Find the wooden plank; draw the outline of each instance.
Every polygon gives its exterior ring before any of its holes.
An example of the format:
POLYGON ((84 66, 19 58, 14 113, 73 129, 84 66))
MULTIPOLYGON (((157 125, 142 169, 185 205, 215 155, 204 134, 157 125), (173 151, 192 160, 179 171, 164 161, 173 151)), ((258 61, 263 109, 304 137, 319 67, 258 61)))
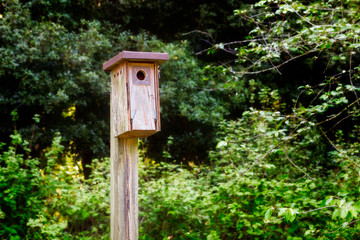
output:
POLYGON ((133 131, 129 131, 125 132, 118 137, 120 138, 145 138, 150 136, 158 132, 157 130, 131 130, 133 131))
POLYGON ((154 69, 154 64, 148 63, 129 63, 129 75, 130 97, 130 111, 132 130, 156 130, 155 126, 155 122, 156 114, 154 80, 155 76, 154 69), (144 72, 144 80, 138 80, 137 78, 137 72, 144 72), (147 84, 141 84, 141 82, 145 82, 147 84))
POLYGON ((155 79, 154 83, 155 89, 155 97, 156 97, 155 101, 156 109, 157 119, 155 123, 156 125, 156 130, 159 131, 161 130, 160 112, 160 99, 159 86, 160 74, 160 70, 158 69, 159 65, 156 61, 155 64, 155 79))
POLYGON ((111 99, 113 126, 114 135, 117 136, 121 135, 121 134, 130 130, 128 106, 126 78, 127 72, 126 66, 124 63, 119 65, 111 71, 111 92, 112 96, 111 99))
MULTIPOLYGON (((114 131, 111 130, 111 178, 111 218, 110 222, 111 228, 111 240, 138 240, 138 138, 116 138, 114 135, 114 131)), ((111 126, 113 126, 112 122, 113 120, 111 117, 111 126)))

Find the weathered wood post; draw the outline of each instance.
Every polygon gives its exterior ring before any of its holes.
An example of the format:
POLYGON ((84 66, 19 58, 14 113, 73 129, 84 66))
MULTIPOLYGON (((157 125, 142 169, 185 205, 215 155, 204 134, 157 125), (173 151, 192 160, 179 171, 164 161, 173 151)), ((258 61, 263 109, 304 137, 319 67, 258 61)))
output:
POLYGON ((110 106, 111 156, 111 240, 138 240, 138 167, 138 138, 144 138, 160 131, 160 112, 159 89, 159 73, 158 66, 162 63, 168 60, 168 53, 163 53, 143 52, 123 51, 103 64, 103 71, 111 71, 111 101, 110 106))

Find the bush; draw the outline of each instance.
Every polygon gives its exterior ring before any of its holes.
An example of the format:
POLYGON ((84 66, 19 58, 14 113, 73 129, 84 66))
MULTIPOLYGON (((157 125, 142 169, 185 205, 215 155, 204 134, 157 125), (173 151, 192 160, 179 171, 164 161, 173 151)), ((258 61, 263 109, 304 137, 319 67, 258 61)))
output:
POLYGON ((334 146, 338 151, 331 151, 328 155, 327 146, 324 142, 322 133, 306 124, 299 127, 301 120, 282 115, 278 112, 252 110, 244 113, 243 118, 233 121, 222 122, 217 148, 210 153, 212 163, 211 167, 197 166, 191 163, 187 167, 169 164, 147 164, 142 172, 140 197, 141 215, 141 239, 184 239, 267 239, 272 238, 285 239, 316 238, 325 239, 344 238, 349 239, 356 238, 358 229, 357 218, 360 208, 358 190, 355 186, 359 178, 355 171, 358 163, 358 144, 353 145, 342 142, 343 149, 334 146))
POLYGON ((47 166, 40 169, 40 160, 29 157, 29 142, 25 140, 16 132, 11 136, 12 144, 0 154, 0 212, 1 224, 0 236, 11 239, 84 239, 94 239, 109 238, 110 193, 109 168, 109 159, 95 160, 91 166, 93 170, 90 178, 85 181, 80 171, 80 163, 72 160, 71 156, 64 155, 61 139, 59 135, 55 137, 51 146, 45 152, 47 166), (18 153, 21 149, 24 154, 18 153))

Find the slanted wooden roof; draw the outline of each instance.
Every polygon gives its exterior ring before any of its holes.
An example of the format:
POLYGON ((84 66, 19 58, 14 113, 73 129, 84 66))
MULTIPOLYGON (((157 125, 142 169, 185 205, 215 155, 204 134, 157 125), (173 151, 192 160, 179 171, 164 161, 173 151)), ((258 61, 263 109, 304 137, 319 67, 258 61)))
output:
POLYGON ((117 55, 109 60, 103 64, 103 71, 111 71, 111 69, 121 62, 127 60, 131 61, 146 62, 156 62, 160 65, 170 59, 167 53, 149 52, 128 51, 122 51, 117 55))

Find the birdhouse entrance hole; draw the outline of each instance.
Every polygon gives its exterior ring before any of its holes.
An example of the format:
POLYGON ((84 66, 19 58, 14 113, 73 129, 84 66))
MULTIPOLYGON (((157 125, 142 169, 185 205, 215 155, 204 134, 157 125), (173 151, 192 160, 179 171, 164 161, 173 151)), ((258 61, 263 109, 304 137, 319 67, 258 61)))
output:
POLYGON ((145 71, 144 73, 141 69, 140 71, 138 71, 136 75, 138 80, 142 80, 141 81, 145 79, 145 71))

